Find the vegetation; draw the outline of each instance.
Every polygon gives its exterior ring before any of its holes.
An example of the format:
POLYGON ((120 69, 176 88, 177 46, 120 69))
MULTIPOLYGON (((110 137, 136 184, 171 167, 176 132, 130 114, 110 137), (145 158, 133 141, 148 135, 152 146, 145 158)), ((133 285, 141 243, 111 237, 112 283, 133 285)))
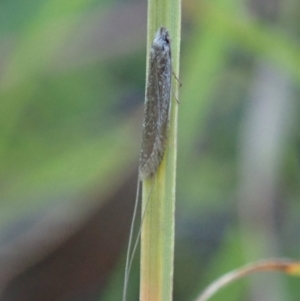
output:
MULTIPOLYGON (((180 68, 180 80, 183 85, 179 90, 178 153, 176 188, 176 232, 173 301, 194 300, 208 284, 230 270, 264 258, 281 257, 299 259, 300 249, 299 228, 300 192, 299 151, 299 107, 300 83, 299 5, 294 0, 287 0, 269 10, 264 0, 259 7, 254 2, 249 6, 237 0, 183 1, 180 68)), ((62 234, 68 229, 69 220, 76 221, 75 233, 94 211, 101 211, 137 167, 140 144, 146 65, 146 4, 128 1, 51 0, 3 1, 0 5, 0 205, 0 279, 7 283, 3 276, 9 262, 6 251, 18 237, 27 237, 28 223, 39 230, 45 217, 54 223, 61 218, 64 222, 51 232, 45 232, 45 238, 54 240, 53 235, 62 234), (98 200, 87 201, 91 195, 99 195, 98 200)), ((107 274, 94 274, 87 280, 87 275, 91 267, 81 270, 79 279, 69 278, 76 288, 63 295, 73 297, 72 293, 86 296, 91 290, 96 301, 121 300, 125 251, 129 228, 123 227, 122 246, 109 252, 117 256, 109 261, 99 250, 99 256, 109 268, 107 274)), ((264 273, 249 281, 244 280, 228 287, 210 300, 249 300, 257 292, 259 300, 298 301, 300 293, 299 278, 264 273)), ((19 266, 18 275, 47 256, 63 241, 67 241, 66 236, 27 254, 27 248, 13 247, 26 263, 19 266)), ((127 191, 121 194, 123 205, 116 206, 103 227, 104 236, 91 236, 92 241, 103 239, 100 244, 102 249, 107 248, 107 235, 123 219, 114 217, 113 212, 122 211, 124 218, 130 220, 132 209, 125 201, 133 198, 127 191)), ((128 300, 138 300, 138 260, 133 266, 128 292, 128 300)), ((89 249, 84 257, 77 256, 71 267, 81 266, 84 258, 93 257, 89 249)), ((63 281, 57 276, 55 281, 63 281)), ((64 270, 63 260, 60 269, 64 270)))

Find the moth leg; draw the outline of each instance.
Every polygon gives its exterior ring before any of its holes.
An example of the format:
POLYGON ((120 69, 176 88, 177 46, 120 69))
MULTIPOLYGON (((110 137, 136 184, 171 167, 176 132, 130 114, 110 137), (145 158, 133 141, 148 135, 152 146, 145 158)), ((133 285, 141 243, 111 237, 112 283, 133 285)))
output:
MULTIPOLYGON (((172 73, 172 74, 176 80, 179 84, 179 87, 183 86, 182 85, 182 84, 179 80, 175 73, 174 72, 173 70, 172 73)), ((173 90, 172 91, 173 97, 174 97, 178 105, 180 103, 173 90)))
POLYGON ((173 90, 172 89, 172 94, 175 99, 178 105, 179 103, 180 105, 180 102, 176 96, 173 90))
POLYGON ((182 85, 182 84, 174 72, 173 70, 172 73, 177 82, 179 83, 179 87, 183 86, 182 85))

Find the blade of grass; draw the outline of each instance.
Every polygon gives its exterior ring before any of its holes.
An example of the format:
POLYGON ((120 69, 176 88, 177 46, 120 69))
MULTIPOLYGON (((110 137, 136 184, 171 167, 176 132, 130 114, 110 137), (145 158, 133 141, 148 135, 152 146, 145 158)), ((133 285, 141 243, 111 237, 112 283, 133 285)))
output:
MULTIPOLYGON (((174 97, 178 98, 178 84, 172 84, 173 95, 170 118, 168 137, 164 158, 155 176, 143 182, 142 213, 147 208, 142 227, 141 242, 141 269, 140 300, 147 301, 165 301, 172 300, 173 282, 174 237, 175 188, 176 162, 177 130, 177 105, 174 97)), ((147 34, 148 56, 154 34, 160 26, 164 26, 168 28, 172 39, 172 64, 174 73, 178 76, 179 66, 179 57, 181 14, 181 1, 177 0, 169 0, 159 1, 149 0, 148 5, 148 36, 147 34)))
POLYGON ((261 272, 273 271, 282 272, 291 275, 296 276, 300 276, 300 262, 295 261, 295 262, 289 260, 283 259, 269 259, 271 260, 266 260, 250 264, 232 271, 222 276, 207 287, 204 291, 195 301, 206 301, 221 289, 232 282, 249 275, 254 273, 261 272))

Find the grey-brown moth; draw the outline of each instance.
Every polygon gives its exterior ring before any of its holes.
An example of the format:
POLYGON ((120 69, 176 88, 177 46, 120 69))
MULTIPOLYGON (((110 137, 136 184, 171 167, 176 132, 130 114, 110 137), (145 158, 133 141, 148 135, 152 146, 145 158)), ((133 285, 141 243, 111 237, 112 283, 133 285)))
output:
POLYGON ((165 149, 171 104, 171 83, 172 71, 171 48, 171 41, 169 33, 165 27, 161 27, 156 33, 151 47, 150 54, 146 87, 145 103, 143 129, 142 143, 139 167, 139 174, 140 180, 143 180, 155 174, 155 173, 163 158, 165 149))

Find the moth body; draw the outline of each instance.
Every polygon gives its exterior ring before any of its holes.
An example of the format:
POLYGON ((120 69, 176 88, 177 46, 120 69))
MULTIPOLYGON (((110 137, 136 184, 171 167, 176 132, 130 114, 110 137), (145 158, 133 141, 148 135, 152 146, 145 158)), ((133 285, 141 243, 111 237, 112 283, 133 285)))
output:
POLYGON ((172 68, 170 38, 167 28, 162 27, 156 32, 151 48, 148 69, 146 90, 143 128, 143 132, 141 152, 139 168, 139 177, 142 180, 154 175, 163 158, 166 144, 169 119, 171 100, 171 86, 172 68))

